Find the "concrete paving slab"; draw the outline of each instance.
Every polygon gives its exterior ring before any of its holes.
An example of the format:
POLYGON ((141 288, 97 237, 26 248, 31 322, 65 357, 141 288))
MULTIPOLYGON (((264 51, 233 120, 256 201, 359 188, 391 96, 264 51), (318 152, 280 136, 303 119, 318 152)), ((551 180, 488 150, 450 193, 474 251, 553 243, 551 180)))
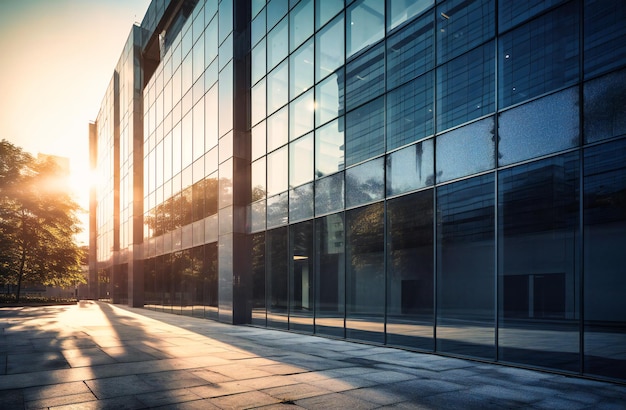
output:
POLYGON ((143 409, 148 408, 181 409, 242 408, 253 407, 270 409, 385 408, 461 408, 465 409, 516 408, 625 408, 626 387, 618 384, 420 353, 345 341, 244 326, 232 326, 207 320, 92 302, 77 306, 13 309, 0 309, 0 386, 0 409, 60 408, 65 409, 143 409))

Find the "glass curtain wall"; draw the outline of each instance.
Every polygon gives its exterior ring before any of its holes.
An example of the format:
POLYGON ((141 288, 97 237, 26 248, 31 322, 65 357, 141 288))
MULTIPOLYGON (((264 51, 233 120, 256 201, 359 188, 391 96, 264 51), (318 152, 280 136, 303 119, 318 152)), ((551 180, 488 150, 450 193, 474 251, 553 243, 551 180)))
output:
POLYGON ((626 125, 626 46, 619 41, 626 31, 626 9, 615 3, 590 0, 519 2, 507 0, 276 1, 253 3, 251 27, 251 108, 252 170, 250 228, 253 240, 253 323, 287 329, 568 372, 624 379, 624 338, 626 334, 621 243, 625 242, 623 204, 626 125))

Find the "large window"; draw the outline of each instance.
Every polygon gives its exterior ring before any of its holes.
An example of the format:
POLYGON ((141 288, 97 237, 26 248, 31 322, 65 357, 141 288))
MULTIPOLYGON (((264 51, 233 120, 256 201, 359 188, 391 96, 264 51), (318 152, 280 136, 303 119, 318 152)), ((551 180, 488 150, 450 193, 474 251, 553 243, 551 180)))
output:
POLYGON ((316 259, 315 268, 316 272, 315 277, 317 291, 316 295, 316 308, 315 329, 316 333, 339 337, 344 337, 345 305, 345 259, 344 218, 342 214, 332 214, 316 220, 315 239, 315 255, 316 259))
POLYGON ((501 113, 499 119, 499 132, 498 157, 499 165, 506 165, 573 147, 578 146, 580 137, 579 128, 579 100, 578 87, 574 87, 501 113))
POLYGON ((499 104, 501 108, 511 105, 544 93, 573 83, 578 79, 579 71, 579 25, 578 10, 576 2, 571 2, 500 37, 499 44, 499 104))
POLYGON ((434 319, 433 224, 433 189, 390 200, 387 206, 387 320, 387 343, 430 350, 434 349, 433 331, 434 327, 434 319))
POLYGON ((346 307, 347 311, 346 320, 346 337, 356 339, 384 342, 385 281, 384 268, 384 206, 382 202, 350 211, 346 215, 346 258, 347 262, 346 281, 346 307))
MULTIPOLYGON (((424 16, 404 27, 398 32, 388 37, 386 43, 387 47, 386 51, 387 57, 387 88, 391 89, 418 76, 434 67, 434 22, 433 13, 429 12, 424 16)), ((393 11, 393 2, 391 8, 393 11)))
POLYGON ((500 171, 498 181, 499 283, 499 356, 501 360, 575 371, 579 371, 579 287, 577 258, 579 214, 578 210, 579 170, 579 155, 575 152, 500 171))
POLYGON ((495 359, 495 262, 494 219, 495 213, 494 174, 488 174, 437 188, 437 339, 436 346, 439 351, 489 359, 495 359))
POLYGON ((588 148, 584 154, 584 296, 584 313, 585 325, 584 352, 585 356, 584 367, 585 372, 597 375, 625 379, 626 375, 626 352, 617 346, 626 346, 626 277, 623 270, 626 265, 626 253, 623 248, 626 240, 626 139, 588 148))
POLYGON ((442 182, 495 168, 495 126, 493 116, 454 130, 436 137, 436 173, 438 182, 442 182))
POLYGON ((584 73, 586 78, 623 66, 626 59, 626 43, 624 39, 626 35, 626 8, 622 2, 595 0, 585 0, 584 5, 584 73))
POLYGON ((494 43, 490 42, 445 64, 437 69, 437 131, 442 131, 494 111, 495 107, 495 59, 494 43))
POLYGON ((388 93, 386 97, 386 122, 387 150, 391 150, 433 134, 434 126, 434 103, 434 72, 432 71, 388 93))
POLYGON ((385 88, 384 69, 384 44, 380 44, 346 64, 346 82, 345 86, 346 98, 346 109, 349 110, 362 104, 382 94, 385 88))
POLYGON ((346 119, 346 132, 345 136, 346 144, 346 165, 352 165, 382 153, 384 150, 384 98, 381 97, 347 114, 346 119))
POLYGON ((288 305, 289 301, 288 286, 288 232, 287 227, 283 227, 267 231, 266 242, 266 252, 265 257, 267 277, 267 300, 266 304, 267 308, 267 326, 288 329, 288 305))
POLYGON ((495 0, 449 0, 437 6, 437 63, 443 63, 481 44, 493 37, 495 33, 495 0))
POLYGON ((314 248, 313 221, 308 221, 290 226, 290 266, 289 289, 290 306, 289 311, 289 329, 313 333, 314 291, 314 248))
POLYGON ((374 43, 383 38, 385 31, 385 6, 384 1, 376 0, 358 0, 347 9, 346 14, 346 55, 349 57, 365 47, 374 43))

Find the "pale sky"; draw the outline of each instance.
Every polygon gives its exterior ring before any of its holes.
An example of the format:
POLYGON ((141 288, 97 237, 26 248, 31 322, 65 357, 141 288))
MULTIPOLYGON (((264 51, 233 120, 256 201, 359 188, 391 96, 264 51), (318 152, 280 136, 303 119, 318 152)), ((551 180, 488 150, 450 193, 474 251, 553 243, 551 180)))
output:
MULTIPOLYGON (((84 209, 88 209, 89 171, 88 142, 88 123, 96 119, 102 100, 133 23, 140 23, 151 0, 0 0, 0 140, 5 139, 36 156, 40 153, 69 157, 76 199, 84 209)), ((87 216, 83 215, 84 233, 78 238, 79 242, 88 243, 87 216)))

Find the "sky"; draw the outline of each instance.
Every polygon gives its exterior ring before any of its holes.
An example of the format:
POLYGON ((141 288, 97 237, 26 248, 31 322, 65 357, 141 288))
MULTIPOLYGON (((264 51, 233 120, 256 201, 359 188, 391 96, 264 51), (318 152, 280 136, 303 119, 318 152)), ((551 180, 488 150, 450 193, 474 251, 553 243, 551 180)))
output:
MULTIPOLYGON (((0 0, 0 140, 5 139, 35 156, 39 153, 66 157, 70 159, 71 183, 77 203, 87 210, 90 180, 88 141, 88 124, 96 119, 103 97, 132 26, 136 22, 140 24, 151 0, 0 0)), ((81 215, 84 232, 76 239, 81 244, 88 244, 87 213, 81 215)))

